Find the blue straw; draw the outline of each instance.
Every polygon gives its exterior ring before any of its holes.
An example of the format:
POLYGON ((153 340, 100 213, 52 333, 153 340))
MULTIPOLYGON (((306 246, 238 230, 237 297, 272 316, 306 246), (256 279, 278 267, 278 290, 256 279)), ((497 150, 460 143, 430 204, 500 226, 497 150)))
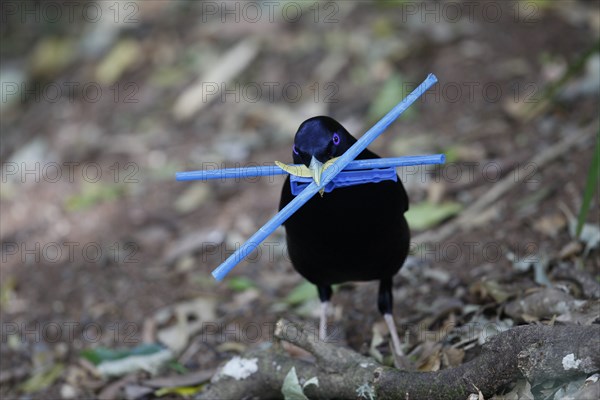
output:
POLYGON ((204 170, 180 172, 176 172, 176 181, 204 180, 223 179, 238 179, 263 176, 283 175, 288 173, 275 165, 270 165, 268 166, 258 166, 212 170, 204 170))
MULTIPOLYGON (((176 180, 179 181, 226 179, 232 178, 239 179, 264 176, 281 175, 288 173, 275 165, 259 166, 213 170, 204 170, 181 172, 176 172, 176 180)), ((444 154, 436 154, 432 155, 407 156, 392 158, 386 158, 362 160, 355 160, 349 163, 344 169, 345 171, 381 168, 398 167, 431 164, 440 164, 444 162, 445 158, 444 154)))
POLYGON ((324 171, 321 180, 321 186, 317 185, 314 181, 273 217, 244 243, 241 247, 212 272, 213 277, 218 281, 222 280, 240 261, 248 255, 263 241, 282 224, 297 210, 317 193, 320 189, 326 185, 357 156, 415 101, 438 80, 435 75, 429 74, 427 78, 413 91, 370 129, 328 169, 324 171))

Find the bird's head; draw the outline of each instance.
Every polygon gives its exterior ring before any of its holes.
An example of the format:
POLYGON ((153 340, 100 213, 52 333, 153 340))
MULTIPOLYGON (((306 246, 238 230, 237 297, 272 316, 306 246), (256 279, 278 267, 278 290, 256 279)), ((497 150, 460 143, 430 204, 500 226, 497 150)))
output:
POLYGON ((315 182, 319 185, 321 175, 324 169, 324 165, 327 161, 340 156, 357 141, 349 134, 344 127, 332 118, 324 116, 319 116, 308 119, 301 124, 295 136, 293 148, 293 159, 295 164, 303 164, 308 167, 315 182))

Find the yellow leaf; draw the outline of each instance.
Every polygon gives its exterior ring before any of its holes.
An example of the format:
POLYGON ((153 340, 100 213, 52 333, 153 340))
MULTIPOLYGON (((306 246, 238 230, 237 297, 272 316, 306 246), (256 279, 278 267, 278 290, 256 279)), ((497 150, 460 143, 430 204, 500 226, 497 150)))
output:
POLYGON ((200 385, 196 386, 187 386, 168 388, 162 388, 154 392, 155 396, 161 397, 170 394, 176 394, 185 397, 189 397, 194 395, 201 391, 204 385, 200 385))
POLYGON ((306 166, 302 165, 298 166, 294 165, 288 165, 278 161, 275 161, 275 164, 280 168, 291 175, 308 178, 312 177, 312 175, 310 171, 306 166))
POLYGON ((117 43, 97 67, 96 72, 96 77, 99 82, 108 85, 110 85, 117 81, 125 71, 137 61, 141 58, 142 52, 139 44, 136 40, 130 39, 125 39, 117 43))
POLYGON ((53 366, 42 371, 32 376, 26 381, 19 386, 19 389, 25 393, 32 393, 41 391, 50 386, 61 376, 64 370, 64 364, 58 363, 53 366))

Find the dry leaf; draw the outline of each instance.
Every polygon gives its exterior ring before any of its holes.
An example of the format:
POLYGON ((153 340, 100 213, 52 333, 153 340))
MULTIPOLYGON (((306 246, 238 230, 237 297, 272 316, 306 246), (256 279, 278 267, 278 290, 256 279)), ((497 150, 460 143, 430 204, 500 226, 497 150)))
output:
POLYGON ((465 353, 464 349, 445 347, 442 351, 442 359, 444 367, 454 367, 460 365, 464 359, 465 353))
POLYGON ((418 370, 422 372, 433 371, 438 371, 441 366, 441 353, 440 349, 441 345, 440 346, 436 346, 436 348, 423 362, 418 365, 418 370))
POLYGON ((199 79, 189 87, 178 97, 173 108, 173 113, 178 120, 187 120, 208 104, 214 99, 219 98, 220 89, 242 72, 254 59, 258 55, 259 45, 254 39, 250 38, 239 42, 238 44, 224 54, 215 64, 212 69, 208 71, 199 79), (207 84, 214 85, 215 93, 211 93, 210 97, 207 96, 207 84))
POLYGON ((561 230, 566 226, 567 222, 564 216, 561 214, 556 213, 551 215, 546 215, 540 218, 534 223, 533 228, 537 231, 550 237, 556 237, 561 230))

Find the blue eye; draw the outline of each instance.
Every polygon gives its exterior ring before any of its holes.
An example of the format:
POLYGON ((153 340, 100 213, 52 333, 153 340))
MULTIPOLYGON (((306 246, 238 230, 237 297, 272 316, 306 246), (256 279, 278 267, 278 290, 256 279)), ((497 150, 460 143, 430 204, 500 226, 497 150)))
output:
POLYGON ((340 138, 338 134, 334 132, 332 140, 334 144, 334 145, 338 145, 340 142, 340 138))
POLYGON ((299 154, 294 144, 292 148, 294 154, 299 155, 299 154))

